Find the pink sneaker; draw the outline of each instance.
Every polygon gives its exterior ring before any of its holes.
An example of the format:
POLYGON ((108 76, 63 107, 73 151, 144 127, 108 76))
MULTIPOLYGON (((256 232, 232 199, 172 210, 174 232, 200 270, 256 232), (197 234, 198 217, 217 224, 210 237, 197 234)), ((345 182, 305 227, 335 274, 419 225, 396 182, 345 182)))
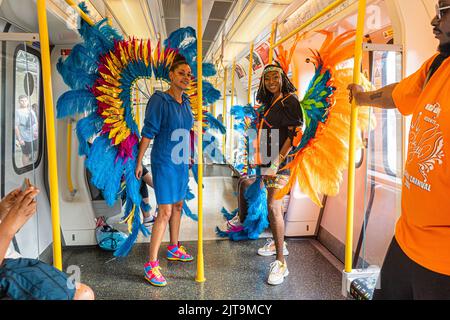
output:
POLYGON ((161 269, 159 265, 159 260, 158 260, 151 262, 152 261, 147 262, 144 266, 145 278, 151 284, 155 286, 162 287, 167 285, 167 283, 165 279, 161 273, 161 269))
POLYGON ((168 251, 167 252, 167 259, 173 261, 177 261, 188 262, 193 260, 193 257, 187 253, 185 248, 178 243, 178 245, 171 245, 167 247, 168 251))

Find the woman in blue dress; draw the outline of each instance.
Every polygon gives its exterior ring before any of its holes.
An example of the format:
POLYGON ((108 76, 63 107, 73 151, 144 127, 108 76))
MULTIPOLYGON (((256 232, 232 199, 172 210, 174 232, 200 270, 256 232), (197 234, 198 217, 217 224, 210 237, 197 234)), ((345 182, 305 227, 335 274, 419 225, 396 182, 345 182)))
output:
POLYGON ((137 180, 141 178, 143 170, 142 159, 152 139, 154 139, 151 155, 151 169, 158 208, 158 214, 153 226, 149 252, 149 261, 144 265, 145 279, 155 286, 165 286, 167 282, 161 273, 158 257, 158 252, 168 223, 169 224, 170 234, 170 244, 167 248, 167 259, 174 261, 192 261, 193 257, 187 253, 185 248, 178 243, 182 206, 188 189, 189 175, 189 153, 190 130, 193 125, 193 117, 188 97, 184 92, 189 86, 192 75, 190 67, 182 56, 177 54, 169 71, 170 87, 166 92, 156 91, 151 97, 147 105, 144 123, 135 172, 137 180))

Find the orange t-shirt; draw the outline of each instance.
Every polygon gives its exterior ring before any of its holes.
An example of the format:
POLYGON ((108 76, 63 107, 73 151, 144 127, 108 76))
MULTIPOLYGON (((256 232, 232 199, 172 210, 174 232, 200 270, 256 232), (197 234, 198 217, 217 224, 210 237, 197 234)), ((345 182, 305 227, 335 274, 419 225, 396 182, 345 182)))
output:
POLYGON ((450 128, 450 58, 446 59, 424 87, 428 71, 436 55, 424 64, 417 72, 400 82, 396 87, 393 93, 393 99, 400 112, 404 115, 413 115, 410 130, 408 151, 402 190, 402 209, 401 216, 396 226, 395 236, 400 246, 407 256, 420 265, 428 269, 441 274, 450 275, 450 128))

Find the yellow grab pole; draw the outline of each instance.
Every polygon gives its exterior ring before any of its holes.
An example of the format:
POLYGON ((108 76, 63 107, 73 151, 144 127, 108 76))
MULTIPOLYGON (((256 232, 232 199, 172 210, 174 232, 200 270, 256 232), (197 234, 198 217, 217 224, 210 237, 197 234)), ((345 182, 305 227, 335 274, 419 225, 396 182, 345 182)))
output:
POLYGON ((272 49, 275 48, 297 34, 299 32, 307 27, 317 20, 331 11, 343 3, 348 0, 337 0, 325 8, 320 12, 298 27, 292 31, 287 35, 271 46, 272 49))
POLYGON ((68 187, 70 193, 73 194, 74 190, 71 174, 71 162, 72 154, 71 156, 72 149, 71 151, 72 141, 72 121, 71 117, 68 121, 67 128, 67 158, 66 175, 68 187))
POLYGON ((62 270, 62 261, 61 240, 60 227, 59 204, 58 172, 57 167, 56 141, 55 134, 54 108, 52 92, 51 67, 50 59, 48 30, 47 19, 46 4, 45 0, 37 0, 37 4, 39 31, 42 62, 43 86, 44 90, 45 112, 47 136, 47 147, 49 167, 51 214, 52 221, 53 243, 53 264, 57 269, 62 270))
POLYGON ((78 13, 84 21, 85 21, 91 26, 95 24, 93 20, 84 12, 83 12, 73 0, 65 0, 67 4, 73 8, 74 10, 78 12, 78 13))
MULTIPOLYGON (((231 164, 233 161, 233 155, 234 141, 233 137, 234 133, 234 124, 233 117, 230 113, 230 148, 231 154, 230 158, 231 164)), ((236 64, 235 59, 233 62, 231 74, 231 80, 232 78, 231 85, 231 103, 230 107, 232 108, 234 105, 234 94, 235 78, 235 74, 236 64)))
POLYGON ((251 92, 252 84, 253 66, 253 58, 254 44, 252 41, 250 49, 249 64, 248 84, 248 104, 251 104, 251 92))
MULTIPOLYGON (((350 273, 352 269, 353 241, 353 230, 355 187, 355 159, 356 149, 355 151, 356 142, 357 126, 358 110, 354 100, 352 104, 350 140, 349 151, 348 181, 347 202, 347 217, 346 238, 345 261, 345 272, 350 273)), ((363 40, 365 20, 366 0, 359 0, 357 28, 355 47, 355 54, 353 74, 353 82, 358 85, 361 81, 361 75, 362 53, 363 40)))
MULTIPOLYGON (((215 118, 216 116, 216 103, 215 103, 213 104, 212 105, 211 109, 211 113, 215 118)), ((215 79, 215 86, 213 87, 217 88, 218 80, 217 76, 215 79)))
POLYGON ((274 49, 273 46, 275 42, 276 36, 277 23, 275 21, 272 25, 272 27, 270 39, 269 56, 269 64, 272 64, 273 60, 273 53, 274 49))
MULTIPOLYGON (((226 129, 227 125, 226 119, 227 109, 227 83, 228 77, 227 72, 227 68, 225 68, 224 71, 224 85, 223 102, 222 119, 222 123, 225 127, 226 129)), ((226 134, 223 135, 222 144, 222 153, 225 158, 224 161, 226 158, 226 134)))
POLYGON ((197 83, 198 107, 198 121, 197 125, 198 147, 198 243, 197 266, 196 282, 205 282, 204 271, 203 242, 203 175, 203 125, 203 113, 202 80, 202 26, 202 0, 197 0, 197 71, 198 79, 197 83))

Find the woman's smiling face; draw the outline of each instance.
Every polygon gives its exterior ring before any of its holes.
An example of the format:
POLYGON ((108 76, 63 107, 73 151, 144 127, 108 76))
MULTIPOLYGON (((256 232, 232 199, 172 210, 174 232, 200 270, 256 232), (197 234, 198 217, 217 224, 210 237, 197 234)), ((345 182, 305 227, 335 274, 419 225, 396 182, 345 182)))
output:
POLYGON ((267 72, 264 76, 264 83, 266 90, 275 95, 279 94, 281 91, 281 75, 279 72, 275 71, 269 71, 271 72, 267 72))

